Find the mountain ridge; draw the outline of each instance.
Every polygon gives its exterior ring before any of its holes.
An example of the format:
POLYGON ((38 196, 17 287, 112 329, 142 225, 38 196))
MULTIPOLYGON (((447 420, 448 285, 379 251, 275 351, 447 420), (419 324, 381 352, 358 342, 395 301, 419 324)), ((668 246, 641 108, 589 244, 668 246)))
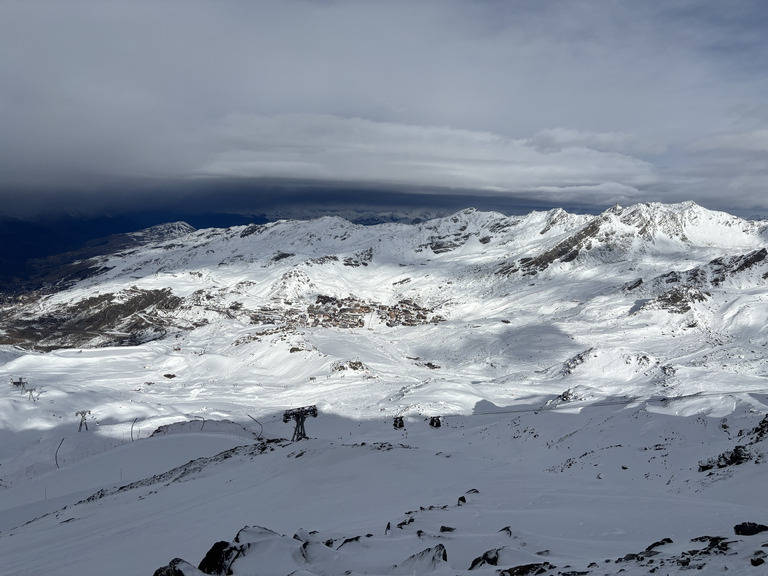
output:
MULTIPOLYGON (((599 216, 570 215, 561 210, 515 217, 466 209, 451 216, 415 225, 387 224, 365 227, 332 216, 304 222, 285 221, 223 229, 196 230, 180 222, 131 234, 133 244, 114 253, 78 260, 80 274, 41 295, 27 294, 14 299, 7 297, 2 322, 28 326, 31 308, 62 310, 67 317, 86 314, 91 301, 95 314, 106 297, 104 286, 119 286, 115 305, 107 317, 121 314, 115 306, 131 302, 137 290, 149 296, 129 304, 122 314, 131 316, 145 309, 144 328, 164 323, 161 313, 196 298, 192 294, 207 285, 218 293, 237 314, 252 308, 234 300, 235 293, 252 290, 256 283, 246 280, 250 266, 270 269, 271 285, 260 282, 259 294, 251 294, 263 309, 268 302, 288 311, 296 298, 306 307, 319 296, 377 301, 390 306, 417 293, 428 308, 461 297, 461 289, 482 284, 482 290, 497 294, 508 287, 508 282, 494 281, 492 277, 518 278, 567 273, 588 278, 605 266, 620 266, 610 273, 626 275, 626 283, 641 281, 632 269, 640 263, 657 268, 644 281, 652 292, 677 279, 676 284, 693 283, 709 275, 720 283, 749 269, 762 270, 768 226, 705 210, 690 202, 667 207, 660 205, 615 206, 599 216), (435 268, 438 261, 452 269, 455 277, 429 290, 416 290, 413 275, 404 272, 416 266, 435 268), (370 284, 372 265, 384 276, 370 284), (182 300, 163 301, 161 294, 169 291, 182 300), (675 264, 694 264, 700 262, 686 272, 673 268, 675 264), (323 288, 326 272, 339 281, 323 288), (199 281, 174 281, 180 273, 199 281), (229 295, 214 287, 231 284, 229 295), (383 289, 382 278, 388 278, 389 288, 383 289), (62 303, 70 296, 74 300, 68 307, 62 303)), ((78 331, 73 325, 67 328, 53 321, 49 330, 35 330, 33 340, 47 341, 46 331, 78 331)), ((120 333, 132 330, 98 321, 81 329, 85 332, 102 329, 120 333)), ((5 344, 31 343, 20 334, 5 338, 5 344)), ((428 277, 418 273, 421 282, 428 277)))
POLYGON ((426 223, 360 226, 335 217, 195 230, 177 224, 162 235, 88 260, 89 274, 44 290, 6 296, 0 314, 0 366, 15 384, 0 392, 0 550, 11 573, 66 573, 86 554, 92 569, 105 572, 119 560, 134 573, 182 574, 213 573, 224 563, 235 574, 401 574, 410 570, 438 574, 625 574, 681 573, 694 568, 758 574, 765 537, 735 527, 768 525, 764 484, 768 314, 766 226, 688 204, 617 206, 595 217, 556 210, 511 216, 468 209, 426 223), (288 442, 292 424, 286 409, 314 405, 319 416, 307 419, 308 440, 288 442), (42 543, 68 552, 53 558, 31 553, 42 543), (120 552, 123 539, 147 553, 120 552), (80 416, 92 429, 77 432, 80 416))

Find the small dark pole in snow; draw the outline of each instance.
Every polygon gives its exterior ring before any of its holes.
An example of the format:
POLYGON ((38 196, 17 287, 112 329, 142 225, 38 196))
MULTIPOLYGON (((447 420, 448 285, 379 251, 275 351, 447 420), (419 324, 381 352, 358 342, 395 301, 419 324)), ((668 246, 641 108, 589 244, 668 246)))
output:
POLYGON ((87 432, 87 430, 88 430, 86 418, 91 412, 90 410, 83 410, 75 412, 77 413, 75 414, 81 417, 81 418, 78 430, 79 433, 82 429, 84 425, 87 432))
POLYGON ((295 428, 292 441, 298 441, 307 438, 304 423, 307 416, 317 417, 317 409, 315 405, 288 410, 284 412, 283 418, 283 422, 287 424, 292 418, 295 422, 295 428))

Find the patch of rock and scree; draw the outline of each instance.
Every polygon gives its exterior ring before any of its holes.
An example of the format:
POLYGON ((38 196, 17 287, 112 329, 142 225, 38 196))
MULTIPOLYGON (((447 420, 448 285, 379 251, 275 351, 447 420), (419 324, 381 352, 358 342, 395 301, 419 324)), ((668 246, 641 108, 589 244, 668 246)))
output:
MULTIPOLYGON (((406 512, 407 520, 397 524, 394 530, 399 536, 395 544, 391 540, 392 525, 388 523, 383 535, 365 534, 329 537, 314 531, 300 530, 292 536, 282 535, 261 526, 245 526, 231 542, 223 541, 215 542, 197 567, 178 557, 154 572, 154 576, 232 576, 268 573, 338 574, 363 573, 400 576, 457 570, 496 576, 581 576, 625 573, 630 574, 666 574, 705 570, 727 570, 737 574, 765 564, 768 551, 768 526, 754 521, 746 521, 733 526, 733 535, 705 535, 693 538, 683 545, 666 537, 654 542, 641 551, 628 553, 614 559, 600 559, 581 566, 543 561, 530 562, 509 566, 511 560, 524 549, 525 542, 517 542, 517 547, 503 545, 483 551, 467 566, 455 567, 450 560, 451 541, 466 535, 462 547, 479 535, 461 534, 461 530, 443 525, 429 529, 424 522, 426 515, 450 516, 453 506, 432 506, 406 512), (377 550, 381 553, 388 549, 397 562, 382 561, 379 553, 378 564, 367 564, 368 551, 377 550)), ((509 526, 498 531, 495 538, 508 542, 518 540, 520 536, 509 526)), ((552 550, 542 550, 537 556, 556 556, 552 550)))

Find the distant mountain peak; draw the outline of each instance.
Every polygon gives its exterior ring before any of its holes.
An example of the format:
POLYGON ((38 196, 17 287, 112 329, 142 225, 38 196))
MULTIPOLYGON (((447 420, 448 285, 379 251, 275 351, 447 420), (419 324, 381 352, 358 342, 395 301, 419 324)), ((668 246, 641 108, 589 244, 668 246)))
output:
POLYGON ((194 227, 183 221, 172 222, 156 225, 134 232, 127 234, 137 240, 143 242, 155 242, 176 239, 196 231, 194 227))

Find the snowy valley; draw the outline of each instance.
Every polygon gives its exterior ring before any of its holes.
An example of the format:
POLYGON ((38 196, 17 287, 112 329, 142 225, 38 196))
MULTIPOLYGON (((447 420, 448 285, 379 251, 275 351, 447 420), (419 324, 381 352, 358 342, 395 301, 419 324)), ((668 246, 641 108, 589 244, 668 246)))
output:
POLYGON ((715 573, 763 574, 768 553, 768 497, 765 490, 768 423, 768 225, 685 203, 616 206, 598 215, 578 215, 559 210, 511 216, 468 209, 445 218, 410 224, 356 225, 335 216, 201 231, 179 222, 143 231, 119 250, 63 266, 55 282, 34 291, 0 294, 0 512, 0 554, 3 574, 289 575, 393 574, 564 575, 715 573), (294 425, 284 412, 311 405, 318 413, 306 420, 307 439, 291 441, 294 425))

